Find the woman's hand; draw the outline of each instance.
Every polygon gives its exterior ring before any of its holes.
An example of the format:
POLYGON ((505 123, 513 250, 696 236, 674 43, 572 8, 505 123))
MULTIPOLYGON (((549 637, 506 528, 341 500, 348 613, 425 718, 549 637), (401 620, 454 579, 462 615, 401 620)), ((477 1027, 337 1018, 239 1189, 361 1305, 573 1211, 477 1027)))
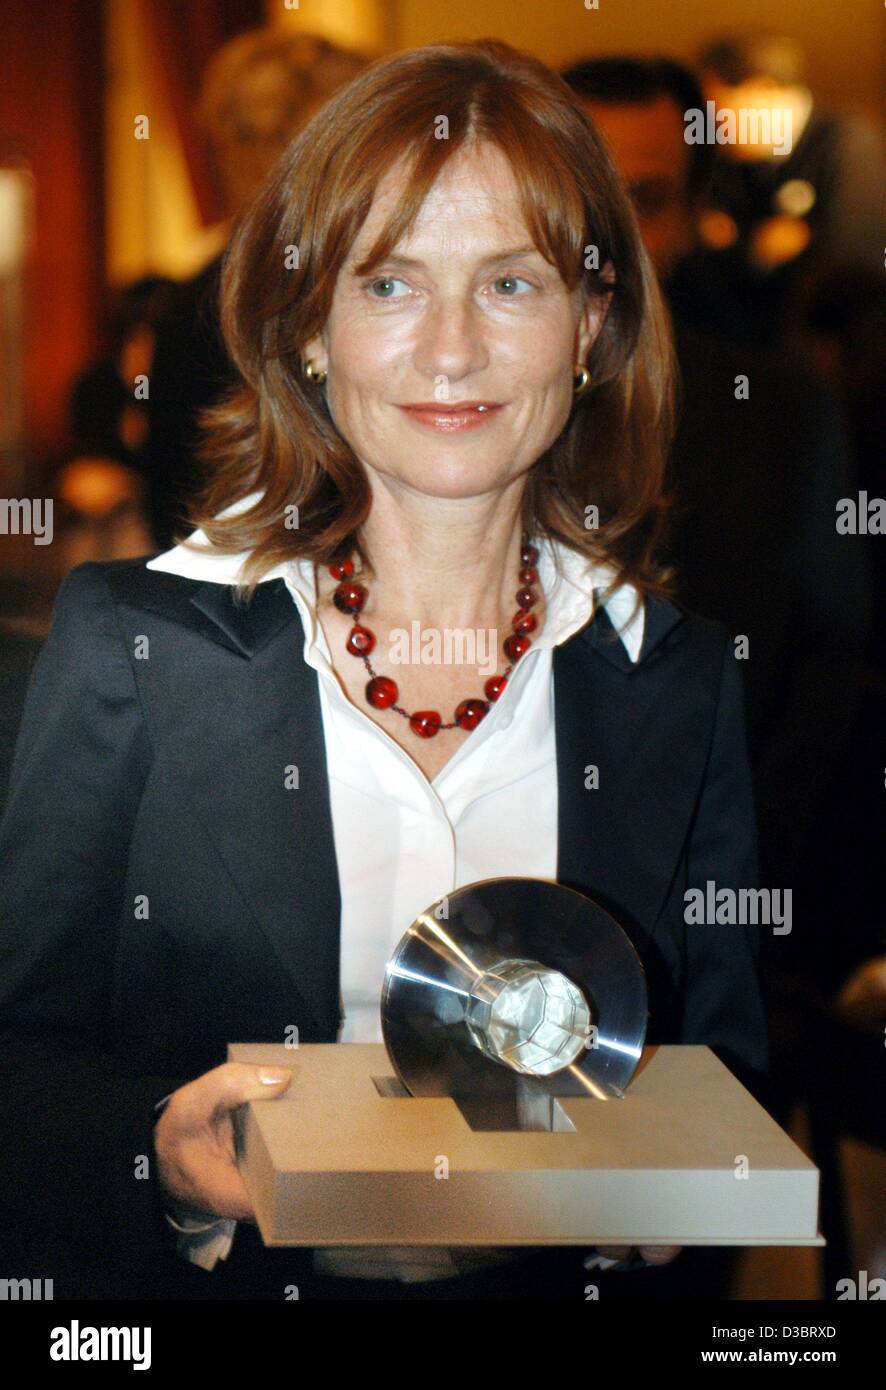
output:
POLYGON ((630 1258, 636 1253, 650 1265, 662 1265, 672 1262, 680 1253, 683 1247, 667 1246, 655 1246, 635 1247, 619 1246, 617 1247, 597 1247, 598 1253, 608 1259, 621 1260, 630 1258))
POLYGON ((834 1012, 845 1022, 868 1033, 880 1033, 886 1020, 886 955, 868 959, 861 963, 844 983, 833 1004, 834 1012))
POLYGON ((205 1212, 240 1221, 256 1221, 252 1204, 236 1164, 233 1113, 242 1103, 282 1095, 292 1080, 291 1070, 230 1062, 216 1068, 173 1093, 154 1129, 154 1143, 160 1182, 173 1201, 205 1212))

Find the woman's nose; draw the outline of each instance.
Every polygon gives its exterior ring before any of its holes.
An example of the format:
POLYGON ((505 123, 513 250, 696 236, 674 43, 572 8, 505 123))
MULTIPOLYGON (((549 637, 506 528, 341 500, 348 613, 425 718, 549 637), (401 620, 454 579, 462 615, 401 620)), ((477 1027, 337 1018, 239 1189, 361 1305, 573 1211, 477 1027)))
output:
POLYGON ((483 367, 487 360, 487 352, 477 309, 468 297, 452 295, 437 301, 430 305, 423 319, 416 349, 416 365, 419 370, 435 379, 441 377, 458 380, 483 367))

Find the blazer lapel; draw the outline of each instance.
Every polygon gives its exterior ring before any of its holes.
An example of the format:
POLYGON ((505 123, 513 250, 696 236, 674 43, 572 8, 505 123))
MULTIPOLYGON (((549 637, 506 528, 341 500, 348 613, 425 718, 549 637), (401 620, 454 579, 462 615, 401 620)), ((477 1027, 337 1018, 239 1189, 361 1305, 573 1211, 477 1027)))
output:
POLYGON ((296 621, 301 629, 300 618, 283 580, 279 579, 261 584, 257 587, 249 604, 236 604, 232 587, 212 582, 201 584, 190 600, 191 604, 212 621, 216 628, 215 638, 239 654, 250 658, 282 628, 291 623, 294 613, 296 621))
POLYGON ((205 720, 195 722, 189 784, 196 791, 195 804, 213 808, 206 826, 234 883, 271 943, 305 1005, 299 1028, 309 1041, 335 1041, 340 1016, 339 967, 341 899, 333 833, 321 708, 315 673, 303 660, 304 633, 298 611, 282 579, 261 583, 248 606, 235 606, 231 586, 203 583, 189 600, 193 611, 212 624, 216 641, 241 658, 237 665, 225 664, 224 721, 217 720, 208 738, 205 720))

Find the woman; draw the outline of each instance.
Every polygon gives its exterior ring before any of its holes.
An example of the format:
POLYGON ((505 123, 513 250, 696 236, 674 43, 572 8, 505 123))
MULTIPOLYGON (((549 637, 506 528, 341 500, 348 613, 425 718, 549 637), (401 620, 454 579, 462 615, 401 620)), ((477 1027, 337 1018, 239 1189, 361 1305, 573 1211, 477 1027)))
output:
POLYGON ((312 1296, 471 1296, 493 1287, 524 1297, 534 1280, 584 1298, 588 1252, 436 1252, 418 1269, 415 1252, 387 1251, 357 1265, 348 1252, 263 1251, 231 1151, 231 1112, 246 1099, 282 1092, 290 1078, 223 1064, 228 1041, 350 1041, 379 1040, 378 997, 386 958, 415 914, 456 885, 511 873, 555 879, 603 901, 634 939, 650 982, 650 1040, 708 1043, 747 1078, 766 1068, 766 1041, 748 932, 685 922, 682 896, 692 886, 754 884, 755 834, 738 673, 725 628, 677 609, 654 557, 667 509, 661 492, 673 373, 664 313, 627 199, 597 135, 558 77, 501 43, 424 48, 378 64, 333 99, 298 137, 236 232, 222 279, 222 324, 244 384, 208 421, 208 483, 190 541, 152 560, 78 566, 65 580, 27 705, 0 843, 6 965, 2 1006, 4 1036, 18 1066, 14 1115, 36 1155, 53 1123, 53 1162, 78 1175, 86 1230, 39 1171, 13 1195, 26 1204, 36 1185, 62 1231, 33 1257, 98 1242, 119 1289, 280 1296, 286 1284, 312 1296), (493 635, 459 664, 400 659, 412 630, 493 635), (163 1231, 213 1275, 156 1248, 163 1231), (29 1087, 48 1098, 35 1115, 29 1087), (150 1178, 133 1179, 141 1154, 150 1178))

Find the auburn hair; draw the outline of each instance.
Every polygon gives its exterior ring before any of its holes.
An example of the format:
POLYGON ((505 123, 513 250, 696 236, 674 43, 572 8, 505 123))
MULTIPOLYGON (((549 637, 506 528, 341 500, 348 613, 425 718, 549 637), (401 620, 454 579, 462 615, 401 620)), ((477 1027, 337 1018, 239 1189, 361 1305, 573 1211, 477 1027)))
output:
POLYGON ((523 525, 528 534, 556 539, 616 572, 607 594, 625 582, 640 593, 671 594, 672 573, 656 559, 671 503, 664 486, 673 421, 675 372, 670 322, 625 189, 596 128, 564 82, 540 61, 496 39, 425 46, 375 62, 325 104, 289 145, 256 200, 239 218, 221 270, 220 315, 225 343, 243 381, 202 415, 201 485, 185 516, 222 553, 248 552, 235 587, 237 601, 248 601, 263 576, 283 561, 303 556, 324 564, 355 552, 372 569, 360 532, 371 505, 371 490, 362 465, 335 426, 322 391, 305 377, 301 351, 326 323, 339 271, 351 250, 383 177, 400 158, 407 172, 402 200, 357 272, 365 275, 390 254, 411 225, 442 168, 467 141, 492 142, 509 160, 531 238, 571 290, 609 298, 608 313, 588 358, 592 387, 577 398, 563 432, 529 470, 523 496, 523 525), (609 260, 615 269, 614 285, 600 275, 609 260), (247 507, 233 507, 255 491, 262 495, 247 507), (442 113, 448 120, 447 138, 437 138, 442 113))

